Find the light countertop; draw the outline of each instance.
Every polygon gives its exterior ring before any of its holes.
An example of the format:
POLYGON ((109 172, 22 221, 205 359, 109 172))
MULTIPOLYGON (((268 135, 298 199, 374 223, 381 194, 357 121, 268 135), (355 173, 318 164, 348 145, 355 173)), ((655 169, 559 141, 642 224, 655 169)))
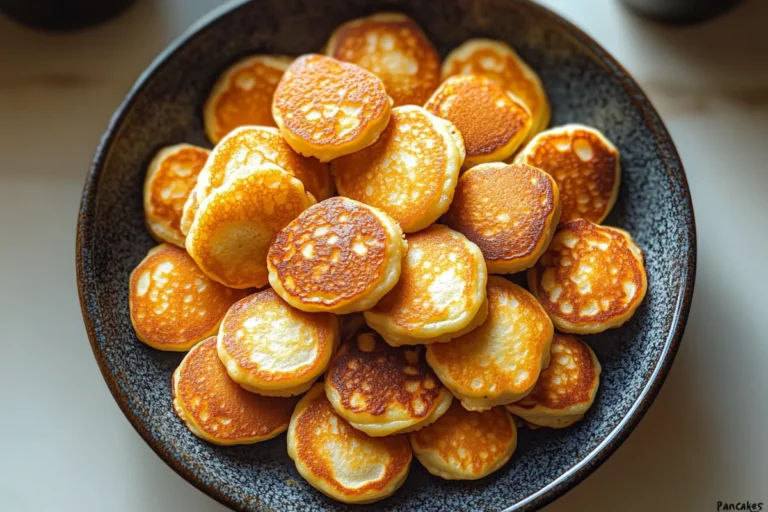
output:
MULTIPOLYGON (((0 511, 208 512, 226 510, 173 473, 142 441, 116 406, 97 368, 82 323, 75 282, 75 223, 83 181, 102 131, 130 86, 155 55, 200 16, 221 2, 215 0, 139 0, 125 15, 100 27, 68 35, 52 35, 26 30, 0 17, 0 316, 0 439, 0 511)), ((545 0, 548 5, 582 27, 624 64, 650 95, 671 132, 686 166, 697 216, 699 252, 696 290, 685 338, 667 382, 650 411, 630 438, 600 469, 546 511, 715 511, 717 501, 763 501, 768 510, 768 389, 767 275, 768 157, 768 1, 748 0, 716 21, 690 28, 665 28, 634 17, 613 0, 545 0)))

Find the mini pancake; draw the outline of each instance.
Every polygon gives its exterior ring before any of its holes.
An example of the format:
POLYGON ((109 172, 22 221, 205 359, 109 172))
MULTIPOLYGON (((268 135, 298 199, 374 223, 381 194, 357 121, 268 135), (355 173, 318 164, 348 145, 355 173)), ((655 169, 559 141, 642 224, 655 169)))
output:
POLYGON ((403 484, 409 471, 412 455, 406 436, 374 438, 352 427, 336 413, 325 395, 322 384, 316 384, 298 403, 291 419, 287 436, 288 454, 295 463, 299 473, 309 484, 330 497, 341 502, 361 504, 374 502, 390 496, 403 484))
POLYGON ((442 67, 442 79, 461 74, 482 74, 499 81, 513 94, 524 102, 530 110, 534 118, 529 137, 545 129, 549 122, 551 115, 551 109, 540 78, 517 54, 509 45, 501 41, 485 39, 470 39, 450 52, 444 61, 442 67))
POLYGON ((129 279, 129 302, 130 318, 138 339, 155 349, 167 351, 186 351, 207 337, 216 333, 222 320, 230 306, 247 294, 243 291, 230 289, 208 278, 184 250, 169 244, 162 244, 153 248, 132 272, 129 279))
POLYGON ((594 401, 599 384, 601 368, 596 356, 590 347, 576 336, 555 332, 550 350, 551 357, 549 366, 543 371, 530 394, 518 402, 507 405, 507 410, 523 419, 530 424, 541 427, 564 428, 581 420, 594 401))
POLYGON ((645 296, 647 288, 647 279, 642 251, 635 243, 629 233, 617 228, 597 225, 582 219, 577 219, 563 224, 555 235, 549 247, 535 266, 528 270, 528 287, 550 316, 556 327, 563 332, 582 334, 596 333, 620 326, 630 319, 645 296))
POLYGON ((423 344, 444 342, 467 333, 484 322, 488 312, 486 297, 487 272, 482 253, 478 247, 459 233, 439 224, 435 224, 424 230, 406 237, 409 245, 408 253, 403 263, 400 279, 394 288, 370 310, 364 312, 365 321, 374 329, 392 346, 423 344))
POLYGON ((442 83, 425 105, 425 109, 437 116, 447 120, 454 124, 463 136, 466 152, 464 167, 468 168, 481 163, 505 160, 515 152, 530 132, 534 117, 524 102, 505 89, 501 83, 484 75, 470 74, 450 77, 442 83))
POLYGON ((210 337, 197 345, 187 354, 173 375, 172 381, 173 403, 175 412, 193 434, 209 442, 221 445, 251 444, 270 439, 287 429, 297 399, 265 397, 250 393, 240 387, 230 379, 217 354, 215 337, 210 337))
POLYGON ((434 373, 424 361, 424 347, 390 347, 379 335, 372 333, 362 333, 342 344, 328 369, 325 379, 325 391, 336 412, 355 428, 371 436, 378 437, 417 430, 431 424, 447 411, 453 398, 449 391, 441 385, 434 373))
POLYGON ((188 233, 186 244, 187 251, 209 277, 232 288, 260 288, 267 284, 267 274, 266 257, 272 237, 309 206, 310 201, 301 182, 274 164, 264 163, 254 169, 245 168, 203 200, 188 233))
POLYGON ((571 124, 541 132, 517 155, 515 161, 528 164, 540 168, 552 176, 560 187, 562 206, 561 224, 579 217, 598 224, 604 220, 614 205, 618 196, 620 181, 620 160, 618 150, 603 134, 592 128, 581 125, 571 124))
POLYGON ((431 474, 450 480, 476 480, 495 472, 508 462, 517 447, 517 430, 514 419, 500 406, 483 412, 467 411, 456 401, 445 414, 433 424, 419 431, 408 434, 414 455, 431 474))
POLYGON ((389 121, 392 100, 387 94, 383 83, 376 75, 356 65, 317 54, 309 54, 297 58, 284 74, 275 92, 272 109, 274 119, 282 135, 294 150, 306 156, 313 156, 324 162, 355 152, 375 142, 389 121))
POLYGON ((440 58, 437 51, 416 23, 409 17, 399 13, 379 13, 371 16, 350 21, 339 26, 332 35, 327 46, 326 54, 340 60, 354 63, 377 75, 384 83, 387 93, 392 97, 395 106, 406 105, 422 105, 440 83, 440 58))
POLYGON ((204 106, 204 123, 207 136, 215 144, 235 128, 248 125, 276 126, 271 111, 272 100, 276 87, 293 58, 279 55, 254 55, 241 60, 224 71, 216 81, 204 106))
POLYGON ((343 314, 370 309, 396 284, 401 272, 401 262, 407 251, 407 244, 397 223, 380 210, 344 197, 334 197, 310 207, 276 236, 268 255, 269 281, 276 292, 290 304, 299 309, 310 312, 323 311, 343 314))
POLYGON ((143 200, 146 223, 151 233, 157 240, 171 243, 184 248, 185 235, 180 228, 183 207, 191 191, 195 186, 198 176, 205 164, 210 153, 209 150, 188 144, 178 144, 161 149, 155 156, 148 167, 144 185, 143 200))
POLYGON ((231 379, 249 391, 267 396, 294 396, 307 391, 315 381, 327 368, 339 340, 338 320, 335 315, 324 313, 311 314, 296 309, 286 303, 270 288, 243 299, 233 305, 227 313, 221 325, 218 336, 218 353, 231 379))
POLYGON ((180 224, 182 232, 187 233, 199 208, 200 202, 231 178, 234 173, 245 167, 256 167, 264 163, 274 163, 304 183, 305 190, 313 195, 319 201, 331 196, 333 192, 333 184, 329 174, 328 166, 312 158, 306 158, 293 151, 280 135, 276 127, 248 126, 235 129, 214 147, 206 165, 201 172, 197 183, 184 206, 183 216, 180 224))
POLYGON ((522 288, 499 276, 489 276, 487 290, 489 311, 487 320, 476 329, 465 335, 445 343, 427 345, 427 360, 440 379, 468 410, 483 410, 517 401, 529 393, 538 379, 540 372, 549 362, 549 349, 553 334, 553 326, 546 313, 531 294, 522 288))
POLYGON ((350 155, 334 160, 331 164, 331 171, 340 194, 381 209, 397 221, 406 233, 419 231, 436 221, 450 207, 463 158, 445 122, 418 106, 402 106, 392 110, 390 123, 376 142, 367 148, 350 155))
POLYGON ((464 235, 478 246, 484 255, 489 273, 514 273, 533 266, 546 249, 556 229, 560 215, 559 189, 552 177, 540 170, 530 166, 521 164, 490 163, 477 165, 460 176, 453 202, 446 217, 447 224, 464 235))

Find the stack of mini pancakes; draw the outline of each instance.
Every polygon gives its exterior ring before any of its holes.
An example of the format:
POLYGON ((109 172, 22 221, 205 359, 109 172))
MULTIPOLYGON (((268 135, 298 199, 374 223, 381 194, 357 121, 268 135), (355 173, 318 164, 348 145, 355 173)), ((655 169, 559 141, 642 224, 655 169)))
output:
POLYGON ((147 171, 144 201, 147 227, 159 241, 130 276, 130 314, 138 339, 157 350, 189 351, 172 377, 173 408, 192 433, 210 442, 225 445, 257 443, 287 430, 287 450, 301 475, 321 492, 346 503, 365 503, 388 497, 405 481, 413 456, 430 472, 445 479, 478 479, 506 465, 517 446, 517 426, 564 428, 580 420, 596 398, 601 368, 591 347, 577 336, 619 327, 631 318, 646 294, 647 282, 642 253, 627 231, 600 225, 616 202, 620 177, 619 151, 598 129, 574 124, 549 129, 550 106, 538 75, 504 42, 472 39, 450 52, 444 61, 416 23, 402 14, 384 13, 345 23, 332 33, 323 53, 298 56, 253 55, 234 64, 219 77, 204 107, 204 122, 212 150, 181 143, 158 151, 147 171), (527 271, 528 290, 500 276, 527 271))

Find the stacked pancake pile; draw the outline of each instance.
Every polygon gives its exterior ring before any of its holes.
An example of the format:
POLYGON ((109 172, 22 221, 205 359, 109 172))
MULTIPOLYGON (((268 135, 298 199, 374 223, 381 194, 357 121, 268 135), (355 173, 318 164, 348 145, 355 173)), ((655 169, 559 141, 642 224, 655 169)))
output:
POLYGON ((642 252, 626 230, 601 225, 617 199, 620 176, 619 151, 598 129, 574 123, 549 129, 551 108, 539 76, 503 41, 469 40, 442 59, 415 21, 401 14, 385 13, 347 22, 332 33, 323 53, 299 56, 253 55, 234 64, 219 77, 204 107, 204 122, 212 150, 181 143, 159 150, 147 170, 144 203, 148 229, 162 244, 150 250, 129 278, 130 315, 138 339, 157 350, 188 351, 172 378, 173 409, 194 435, 220 445, 257 443, 287 431, 287 451, 302 476, 315 488, 344 503, 368 503, 390 496, 405 480, 414 456, 430 473, 446 479, 479 479, 506 466, 517 446, 517 426, 563 428, 581 420, 596 398, 601 367, 590 345, 577 336, 617 328, 632 318, 648 288, 642 252), (527 290, 503 276, 527 272, 527 290))

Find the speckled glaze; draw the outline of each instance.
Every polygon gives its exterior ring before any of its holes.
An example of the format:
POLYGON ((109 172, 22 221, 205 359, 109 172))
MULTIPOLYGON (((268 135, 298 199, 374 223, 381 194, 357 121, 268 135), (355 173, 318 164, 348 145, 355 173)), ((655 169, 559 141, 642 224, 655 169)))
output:
POLYGON ((507 40, 540 75, 553 105, 553 125, 576 122, 592 125, 605 132, 621 151, 623 172, 619 199, 606 223, 628 229, 645 252, 649 279, 648 296, 632 320, 623 328, 587 338, 603 365, 603 378, 596 402, 583 421, 566 430, 521 430, 518 450, 509 464, 493 475, 475 482, 450 482, 431 476, 415 462, 405 485, 392 497, 369 507, 372 511, 510 511, 537 509, 566 492, 604 462, 637 425, 663 383, 679 345, 690 304, 694 281, 696 250, 694 216, 684 171, 669 135, 651 104, 627 72, 590 38, 564 20, 531 2, 507 0, 263 0, 226 5, 201 21, 160 56, 141 77, 110 123, 86 180, 78 224, 77 271, 83 315, 96 359, 113 395, 130 422, 160 456, 191 483, 218 500, 237 510, 303 512, 359 509, 338 504, 310 487, 298 474, 286 453, 285 435, 250 447, 218 447, 197 439, 177 419, 171 408, 170 376, 183 355, 157 352, 136 340, 128 315, 128 275, 154 243, 144 225, 141 193, 146 165, 160 146, 185 142, 209 147, 202 126, 202 105, 217 74, 238 58, 253 52, 296 54, 320 50, 334 27, 346 20, 383 9, 403 11, 418 21, 443 55, 469 37, 482 36, 507 40))

